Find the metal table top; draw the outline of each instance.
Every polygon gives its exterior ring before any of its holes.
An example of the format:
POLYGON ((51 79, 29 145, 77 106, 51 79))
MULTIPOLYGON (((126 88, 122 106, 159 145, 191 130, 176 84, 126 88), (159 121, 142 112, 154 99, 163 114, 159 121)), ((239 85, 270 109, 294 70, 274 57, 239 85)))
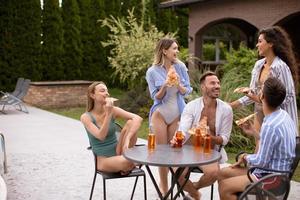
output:
POLYGON ((205 153, 196 151, 192 145, 185 145, 181 148, 174 148, 169 145, 165 144, 156 144, 156 148, 153 150, 149 150, 147 146, 136 146, 125 151, 124 157, 134 162, 146 165, 155 166, 178 167, 190 167, 204 165, 216 162, 221 159, 221 153, 212 150, 211 153, 205 153))

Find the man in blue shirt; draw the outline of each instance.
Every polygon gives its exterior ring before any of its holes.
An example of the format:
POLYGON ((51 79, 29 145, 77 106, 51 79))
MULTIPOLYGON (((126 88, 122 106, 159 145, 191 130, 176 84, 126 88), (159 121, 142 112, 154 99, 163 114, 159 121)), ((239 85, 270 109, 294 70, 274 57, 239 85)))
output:
MULTIPOLYGON (((237 199, 236 192, 242 192, 250 182, 247 176, 248 167, 242 167, 241 164, 245 164, 248 166, 254 166, 272 170, 289 171, 294 157, 295 157, 296 136, 297 132, 293 121, 287 112, 283 110, 279 107, 285 98, 286 94, 285 87, 279 79, 271 77, 264 82, 263 90, 260 98, 262 102, 263 110, 265 116, 263 122, 261 129, 258 134, 251 123, 247 122, 239 126, 249 135, 253 135, 259 142, 258 152, 255 154, 241 154, 238 161, 231 166, 221 170, 218 177, 219 185, 219 194, 221 200, 225 200, 237 199)), ((271 172, 255 169, 251 175, 252 180, 256 181, 271 172)))

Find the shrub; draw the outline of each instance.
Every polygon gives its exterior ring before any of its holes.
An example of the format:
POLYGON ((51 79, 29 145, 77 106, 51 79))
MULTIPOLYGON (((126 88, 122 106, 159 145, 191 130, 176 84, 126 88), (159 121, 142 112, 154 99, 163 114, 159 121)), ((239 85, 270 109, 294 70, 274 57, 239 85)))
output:
POLYGON ((148 115, 150 108, 152 104, 152 100, 150 97, 148 90, 144 89, 146 88, 142 86, 137 86, 126 93, 122 99, 122 102, 120 106, 124 109, 129 111, 135 113, 139 114, 141 117, 146 118, 148 117, 148 115))
MULTIPOLYGON (((111 46, 112 48, 110 52, 108 59, 112 68, 114 69, 113 76, 114 79, 118 78, 121 83, 125 83, 128 87, 132 89, 137 85, 142 85, 146 86, 145 74, 147 69, 151 64, 153 59, 153 54, 155 46, 158 40, 165 36, 165 34, 157 30, 156 26, 149 25, 145 31, 143 22, 139 23, 135 17, 134 17, 133 10, 128 12, 127 21, 123 18, 114 18, 113 16, 100 21, 103 27, 108 27, 111 32, 108 37, 109 39, 106 41, 102 41, 102 45, 106 47, 111 46)), ((176 34, 171 34, 172 37, 176 34)))
MULTIPOLYGON (((225 53, 227 62, 226 63, 222 68, 221 70, 225 73, 229 72, 229 71, 237 74, 241 79, 239 80, 240 84, 244 84, 249 85, 251 74, 252 69, 257 59, 257 54, 255 50, 252 50, 246 47, 245 45, 241 44, 238 50, 232 50, 231 52, 227 52, 225 53)), ((235 79, 237 78, 233 77, 231 78, 235 79)))
MULTIPOLYGON (((253 50, 249 49, 241 44, 238 50, 233 50, 229 53, 230 52, 225 53, 227 62, 227 63, 219 69, 222 74, 221 83, 222 88, 220 98, 227 102, 231 102, 237 99, 242 96, 239 94, 233 93, 234 89, 238 87, 247 86, 250 84, 251 76, 251 72, 257 58, 257 53, 253 50)), ((238 149, 254 149, 254 142, 252 138, 250 139, 243 134, 241 130, 234 122, 230 140, 228 146, 229 148, 238 149)), ((239 119, 253 113, 253 106, 246 106, 234 110, 234 120, 239 119)))
POLYGON ((208 61, 216 60, 215 59, 215 46, 216 45, 207 43, 203 45, 203 60, 208 61))

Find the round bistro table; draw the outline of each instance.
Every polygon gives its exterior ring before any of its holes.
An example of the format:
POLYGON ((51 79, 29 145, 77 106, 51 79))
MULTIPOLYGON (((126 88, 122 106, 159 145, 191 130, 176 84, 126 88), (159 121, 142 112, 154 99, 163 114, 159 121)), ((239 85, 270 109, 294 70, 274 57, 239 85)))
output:
POLYGON ((183 190, 184 186, 188 180, 191 171, 193 167, 210 164, 216 162, 220 160, 221 156, 220 152, 212 150, 211 153, 204 153, 195 149, 192 145, 185 145, 181 148, 174 148, 169 145, 165 144, 156 144, 155 150, 149 150, 147 146, 136 146, 132 148, 127 149, 124 153, 124 157, 129 160, 133 162, 145 165, 145 166, 152 181, 161 200, 167 199, 172 192, 175 185, 177 184, 180 186, 175 196, 171 195, 171 199, 176 199, 183 190), (149 166, 168 167, 172 174, 172 182, 170 187, 167 193, 163 196, 159 189, 159 188, 149 166), (183 185, 179 185, 178 180, 185 168, 189 168, 186 181, 183 185), (179 168, 174 172, 173 168, 179 168))

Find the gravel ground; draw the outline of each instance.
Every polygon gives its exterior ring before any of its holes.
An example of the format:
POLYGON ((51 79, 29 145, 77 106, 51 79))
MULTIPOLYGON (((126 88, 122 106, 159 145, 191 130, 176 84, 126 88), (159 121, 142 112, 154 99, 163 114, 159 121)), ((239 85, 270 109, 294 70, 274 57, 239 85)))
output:
MULTIPOLYGON (((75 120, 32 107, 28 107, 29 114, 22 113, 12 108, 8 109, 6 115, 0 114, 0 130, 5 134, 8 165, 8 173, 3 175, 8 190, 7 199, 10 200, 84 200, 89 198, 90 191, 93 175, 93 156, 86 148, 88 145, 88 140, 84 129, 79 121, 75 120)), ((124 179, 108 180, 107 185, 107 199, 118 200, 130 199, 131 189, 135 179, 124 179)), ((149 176, 147 174, 147 196, 149 200, 157 199, 157 195, 149 176)), ((300 184, 293 182, 290 194, 289 199, 296 199, 300 200, 300 184)), ((94 193, 94 199, 102 199, 102 180, 98 177, 94 193)), ((142 181, 140 179, 134 199, 143 199, 143 186, 142 181)), ((203 200, 209 199, 210 193, 210 188, 201 189, 203 200)), ((152 170, 155 176, 158 177, 157 168, 153 167, 152 170)), ((214 194, 214 200, 219 199, 216 188, 214 194)), ((195 180, 199 177, 194 174, 191 178, 195 180)), ((217 183, 214 187, 217 188, 217 183)))

